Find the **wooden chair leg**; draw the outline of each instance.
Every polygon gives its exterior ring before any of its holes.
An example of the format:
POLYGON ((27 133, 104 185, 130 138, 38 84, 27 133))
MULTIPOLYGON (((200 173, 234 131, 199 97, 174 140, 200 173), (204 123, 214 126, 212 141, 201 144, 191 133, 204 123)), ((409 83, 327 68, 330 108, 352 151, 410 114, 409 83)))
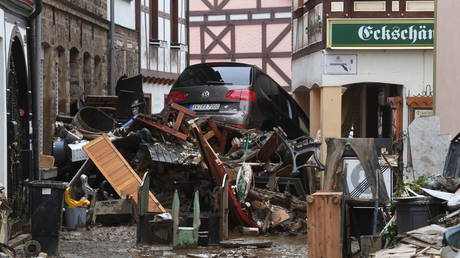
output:
POLYGON ((172 207, 173 227, 173 245, 174 247, 178 246, 179 242, 179 220, 180 202, 177 189, 175 190, 172 207))
POLYGON ((199 197, 199 193, 200 192, 196 191, 194 196, 193 215, 193 233, 194 241, 198 242, 198 233, 201 222, 200 217, 200 210, 199 197))

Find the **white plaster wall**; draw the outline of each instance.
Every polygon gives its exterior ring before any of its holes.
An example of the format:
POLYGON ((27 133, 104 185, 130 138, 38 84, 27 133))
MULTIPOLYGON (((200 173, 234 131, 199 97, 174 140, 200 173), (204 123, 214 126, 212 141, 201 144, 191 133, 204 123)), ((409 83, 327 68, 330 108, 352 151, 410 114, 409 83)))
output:
POLYGON ((426 84, 433 85, 433 50, 364 50, 346 51, 327 51, 328 54, 357 54, 357 74, 351 75, 323 75, 322 86, 337 86, 360 82, 374 82, 398 84, 404 85, 405 89, 410 91, 410 95, 415 95, 426 89, 426 84))
POLYGON ((171 85, 157 84, 148 83, 144 83, 143 85, 143 89, 144 93, 148 94, 152 94, 152 104, 151 109, 153 114, 158 113, 164 108, 164 95, 169 93, 170 90, 172 86, 171 85))
MULTIPOLYGON (((6 111, 7 113, 6 100, 6 66, 5 68, 6 60, 5 54, 6 52, 6 43, 4 17, 4 11, 0 8, 0 128, 4 128, 0 132, 0 182, 6 189, 7 185, 7 130, 6 132, 7 124, 7 118, 6 111)), ((3 192, 7 193, 7 189, 3 192)))
POLYGON ((296 87, 305 86, 309 88, 313 87, 315 85, 322 85, 323 60, 323 53, 320 51, 308 55, 298 59, 292 61, 292 91, 295 91, 296 87))
MULTIPOLYGON (((136 13, 135 10, 135 0, 115 0, 115 22, 116 24, 130 29, 135 30, 136 13)), ((110 14, 110 0, 107 0, 107 18, 110 22, 111 19, 110 14)))
POLYGON ((433 86, 433 50, 343 50, 337 51, 327 50, 322 50, 292 61, 292 80, 293 90, 301 85, 310 88, 315 84, 322 86, 338 86, 355 83, 364 82, 375 82, 397 84, 403 85, 405 89, 405 94, 411 96, 416 95, 425 90, 427 85, 433 86), (328 75, 324 74, 324 54, 352 54, 357 55, 357 73, 348 75, 328 75))
MULTIPOLYGON (((141 65, 141 69, 149 69, 149 54, 148 49, 149 43, 149 39, 150 23, 147 21, 150 21, 150 16, 148 13, 144 12, 140 12, 141 17, 140 22, 141 20, 140 33, 141 33, 140 42, 141 59, 140 61, 141 65)), ((141 5, 147 6, 148 8, 150 1, 148 0, 139 0, 141 1, 141 5)))
MULTIPOLYGON (((316 84, 320 86, 339 86, 356 83, 367 82, 374 82, 394 84, 398 84, 403 86, 403 129, 406 134, 408 125, 408 109, 405 97, 411 96, 415 96, 426 90, 426 86, 430 85, 433 90, 433 50, 414 50, 342 50, 338 51, 326 50, 316 52, 297 60, 294 60, 292 64, 292 71, 293 90, 302 85, 310 88, 316 84), (352 75, 328 75, 324 74, 324 54, 353 54, 357 55, 357 73, 352 75)), ((405 149, 404 152, 407 153, 408 142, 405 140, 404 145, 405 149)), ((452 98, 456 98, 456 94, 446 93, 452 98)), ((445 66, 453 68, 457 66, 448 66, 451 64, 446 61, 445 66)), ((454 77, 458 79, 458 72, 453 72, 454 77)), ((407 155, 404 155, 404 163, 407 163, 407 155)), ((448 57, 450 52, 446 49, 446 57, 448 57)), ((458 87, 458 83, 455 83, 455 87, 458 87)), ((447 107, 450 102, 446 102, 447 107)), ((446 38, 446 42, 450 40, 446 38)), ((443 82, 442 87, 445 87, 443 82)))
POLYGON ((436 65, 435 104, 435 109, 436 115, 440 117, 441 127, 441 133, 449 134, 451 137, 455 137, 460 131, 460 120, 457 115, 460 109, 460 103, 459 99, 460 93, 460 75, 459 71, 460 59, 460 51, 458 47, 460 44, 460 33, 458 33, 460 21, 460 15, 458 15, 460 8, 460 0, 438 0, 436 3, 436 24, 436 65))

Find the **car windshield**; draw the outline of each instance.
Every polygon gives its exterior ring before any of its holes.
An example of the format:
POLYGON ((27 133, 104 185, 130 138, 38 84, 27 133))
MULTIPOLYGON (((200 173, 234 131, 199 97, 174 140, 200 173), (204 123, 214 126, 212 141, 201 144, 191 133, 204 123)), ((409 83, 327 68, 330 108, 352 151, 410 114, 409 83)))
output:
POLYGON ((251 67, 247 66, 208 66, 205 65, 201 66, 197 66, 188 68, 181 74, 176 83, 174 87, 186 87, 204 85, 242 85, 246 86, 251 84, 251 67))

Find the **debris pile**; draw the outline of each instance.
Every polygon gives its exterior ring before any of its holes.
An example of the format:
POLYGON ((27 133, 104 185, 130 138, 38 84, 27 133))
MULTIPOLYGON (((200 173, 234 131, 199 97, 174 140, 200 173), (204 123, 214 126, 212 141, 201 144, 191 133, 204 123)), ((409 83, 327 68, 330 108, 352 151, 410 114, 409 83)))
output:
MULTIPOLYGON (((397 194, 404 197, 396 197, 396 213, 389 225, 396 219, 397 228, 398 234, 392 236, 392 244, 384 246, 388 247, 374 253, 369 257, 457 257, 460 244, 460 209, 458 201, 458 190, 460 186, 459 178, 447 178, 443 176, 438 175, 430 177, 423 176, 412 182, 407 183, 397 194), (405 232, 405 228, 415 228, 412 230, 405 232), (403 209, 399 209, 398 205, 404 205, 403 209)), ((391 231, 387 228, 382 231, 391 231)))
MULTIPOLYGON (((54 142, 64 142, 67 158, 61 158, 60 178, 86 175, 88 186, 97 190, 97 201, 123 197, 137 199, 137 190, 145 173, 150 173, 150 188, 152 200, 151 211, 161 212, 172 207, 174 191, 178 190, 181 212, 191 212, 193 205, 193 193, 198 190, 201 210, 205 213, 219 212, 221 203, 218 190, 229 183, 228 192, 230 219, 236 225, 256 229, 261 233, 276 231, 295 233, 306 231, 306 195, 310 185, 307 168, 324 169, 317 156, 319 144, 308 137, 290 139, 283 130, 278 127, 268 132, 255 129, 243 129, 216 122, 212 118, 199 116, 195 112, 172 102, 159 114, 134 114, 130 120, 120 122, 106 114, 101 107, 85 107, 72 119, 63 119, 59 122, 58 139, 54 142), (95 165, 84 169, 75 175, 75 164, 87 159, 95 165)), ((76 189, 72 189, 72 198, 78 200, 84 192, 76 183, 76 189)))

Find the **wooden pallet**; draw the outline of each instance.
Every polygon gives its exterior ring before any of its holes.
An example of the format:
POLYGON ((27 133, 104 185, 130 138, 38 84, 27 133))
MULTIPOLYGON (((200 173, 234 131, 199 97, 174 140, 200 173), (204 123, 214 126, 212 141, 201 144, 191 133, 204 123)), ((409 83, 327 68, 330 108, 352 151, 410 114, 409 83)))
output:
MULTIPOLYGON (((119 152, 106 135, 105 134, 84 145, 83 149, 89 157, 116 191, 119 196, 131 196, 137 204, 137 195, 138 189, 141 183, 141 179, 119 152)), ((149 212, 165 212, 165 210, 153 194, 149 191, 149 212)))

